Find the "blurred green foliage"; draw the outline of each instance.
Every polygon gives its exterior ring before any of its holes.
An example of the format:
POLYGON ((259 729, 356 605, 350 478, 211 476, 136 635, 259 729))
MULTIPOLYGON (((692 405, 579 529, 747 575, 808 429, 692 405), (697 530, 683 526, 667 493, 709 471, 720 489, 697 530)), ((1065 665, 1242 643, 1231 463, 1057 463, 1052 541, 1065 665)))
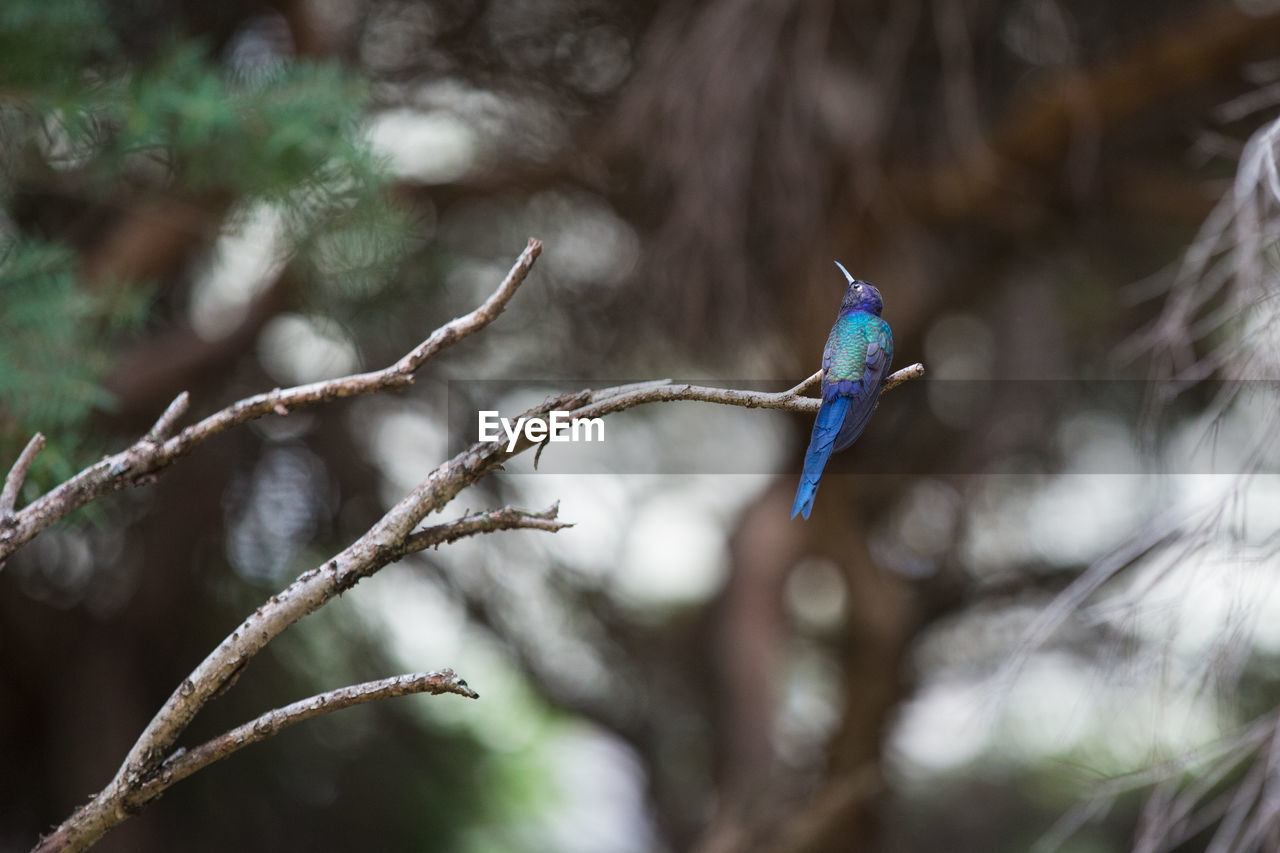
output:
MULTIPOLYGON (((138 337, 180 330, 203 271, 220 262, 218 237, 255 218, 271 223, 270 244, 287 256, 290 310, 302 309, 351 324, 403 284, 402 263, 415 244, 413 223, 389 197, 387 171, 365 140, 363 125, 371 103, 368 82, 337 64, 273 56, 259 64, 239 64, 207 41, 182 34, 162 7, 77 0, 5 0, 0 3, 0 473, 36 430, 50 439, 27 480, 28 498, 137 436, 111 436, 99 415, 116 405, 103 382, 138 337), (95 250, 131 212, 168 198, 209 215, 180 264, 152 281, 90 279, 95 250), (152 12, 157 18, 150 33, 136 31, 152 12)), ((389 849, 425 849, 435 842, 450 847, 462 824, 481 821, 477 765, 485 752, 467 730, 422 732, 418 699, 321 722, 237 758, 241 783, 228 793, 227 775, 200 774, 166 801, 168 812, 209 830, 184 833, 194 849, 226 849, 268 843, 261 830, 288 828, 301 848, 357 849, 351 837, 375 837, 389 849), (314 818, 327 809, 329 796, 336 796, 335 820, 321 827, 314 818)), ((312 632, 295 631, 255 665, 261 681, 249 679, 200 722, 217 732, 261 712, 266 704, 385 674, 390 664, 363 624, 320 615, 312 632), (290 642, 328 642, 290 658, 290 642)), ((164 647, 148 674, 166 692, 227 623, 261 601, 262 593, 207 565, 221 563, 216 547, 194 546, 196 570, 228 585, 194 597, 181 580, 188 632, 163 620, 163 644, 134 637, 138 648, 164 647)), ((113 636, 144 635, 150 624, 135 615, 112 625, 113 636)), ((113 557, 95 554, 94 581, 109 588, 113 557)), ((130 529, 132 554, 146 552, 147 532, 140 525, 130 529)), ((215 511, 199 531, 215 542, 220 531, 215 511)), ((82 520, 106 513, 96 503, 77 513, 82 520)), ((58 563, 47 556, 33 576, 58 563)), ((245 359, 249 383, 259 379, 245 359)))
POLYGON ((83 442, 85 421, 93 407, 108 408, 112 399, 98 383, 111 362, 108 340, 140 322, 149 304, 146 291, 139 289, 91 293, 76 285, 76 257, 66 246, 33 240, 14 241, 0 248, 0 399, 3 403, 4 440, 0 445, 9 459, 36 429, 58 440, 41 455, 34 477, 45 475, 60 479, 72 475, 74 466, 63 445, 77 446, 83 442))
POLYGON ((0 4, 0 455, 11 459, 33 431, 42 430, 52 440, 33 475, 35 481, 71 473, 58 452, 84 457, 103 450, 89 438, 88 420, 94 409, 110 409, 111 400, 99 384, 128 335, 146 323, 151 300, 146 282, 116 282, 91 289, 78 273, 84 265, 68 235, 44 223, 23 221, 21 199, 53 194, 85 210, 97 205, 120 210, 134 197, 157 193, 234 202, 233 212, 266 203, 279 212, 290 262, 306 281, 307 308, 340 318, 353 315, 352 307, 395 281, 394 271, 413 245, 411 222, 386 199, 386 174, 359 131, 368 102, 367 85, 334 64, 292 61, 245 73, 226 67, 198 40, 165 37, 148 58, 131 56, 110 29, 106 6, 84 0, 23 1, 0 4))
POLYGON ((95 59, 110 56, 116 48, 101 5, 90 0, 50 0, 35 2, 22 1, 0 4, 0 87, 6 98, 30 95, 37 91, 48 95, 81 87, 86 82, 85 69, 95 59))
POLYGON ((376 188, 379 176, 365 147, 353 135, 366 100, 363 87, 332 65, 304 63, 286 66, 265 79, 232 80, 223 69, 211 64, 200 47, 189 43, 173 47, 152 67, 133 71, 121 98, 111 97, 91 105, 101 123, 117 129, 108 151, 125 170, 131 157, 153 154, 164 159, 185 189, 227 191, 243 196, 287 200, 301 189, 324 188, 327 183, 343 177, 359 188, 376 188))

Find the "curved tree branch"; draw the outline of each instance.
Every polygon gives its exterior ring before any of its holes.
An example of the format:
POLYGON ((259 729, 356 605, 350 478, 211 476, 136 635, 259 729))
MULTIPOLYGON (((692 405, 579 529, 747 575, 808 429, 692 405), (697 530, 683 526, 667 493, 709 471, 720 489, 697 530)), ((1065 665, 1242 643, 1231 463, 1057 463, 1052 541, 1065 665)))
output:
POLYGON ((154 437, 181 414, 169 415, 185 396, 180 394, 150 433, 125 450, 106 458, 76 474, 14 515, 12 524, 0 531, 0 562, 55 522, 97 498, 130 485, 138 485, 208 439, 237 425, 273 413, 284 415, 295 409, 336 399, 404 387, 413 383, 413 373, 438 352, 487 326, 497 318, 525 278, 541 251, 542 243, 533 238, 496 291, 479 308, 438 328, 424 341, 391 366, 381 370, 267 392, 234 403, 161 442, 154 437))
POLYGON ((403 675, 349 686, 313 696, 267 712, 192 749, 175 751, 161 766, 151 780, 137 789, 126 798, 125 809, 135 811, 150 802, 175 783, 251 744, 260 742, 299 722, 336 711, 385 698, 427 693, 434 695, 450 693, 473 699, 479 698, 478 694, 452 670, 447 668, 439 671, 403 675))

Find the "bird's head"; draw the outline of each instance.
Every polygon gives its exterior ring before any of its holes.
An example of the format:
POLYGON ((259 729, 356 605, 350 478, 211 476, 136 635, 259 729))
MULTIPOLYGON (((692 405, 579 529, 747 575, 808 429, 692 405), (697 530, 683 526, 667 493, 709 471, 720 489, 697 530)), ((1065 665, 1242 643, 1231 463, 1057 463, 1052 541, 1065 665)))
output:
POLYGON ((841 304, 841 311, 859 310, 880 316, 883 306, 882 298, 878 289, 869 283, 852 277, 840 262, 836 260, 836 264, 844 274, 848 282, 848 287, 841 304))

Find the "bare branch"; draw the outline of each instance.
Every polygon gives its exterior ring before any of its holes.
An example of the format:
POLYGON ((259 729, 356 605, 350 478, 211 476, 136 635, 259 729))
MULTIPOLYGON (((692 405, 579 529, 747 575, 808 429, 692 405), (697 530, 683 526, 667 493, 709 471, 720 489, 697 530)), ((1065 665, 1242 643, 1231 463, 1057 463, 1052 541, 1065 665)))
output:
POLYGON ((193 749, 177 751, 162 765, 154 778, 126 799, 127 807, 141 807, 177 782, 251 744, 260 742, 299 722, 347 708, 386 698, 427 693, 434 695, 450 693, 473 699, 480 698, 477 693, 450 668, 437 671, 407 674, 349 686, 313 696, 270 711, 193 749))
POLYGON ((472 514, 449 523, 433 526, 414 533, 405 540, 401 554, 414 553, 428 548, 450 543, 472 535, 515 529, 533 529, 554 532, 573 526, 571 523, 556 521, 559 507, 558 502, 542 512, 534 513, 507 506, 500 509, 472 514))
POLYGON ((889 391, 908 381, 924 378, 925 372, 925 368, 923 364, 918 362, 912 364, 897 371, 887 377, 881 391, 889 391))
POLYGON ((527 246, 496 291, 485 302, 468 314, 454 320, 437 329, 429 338, 401 359, 393 369, 405 375, 411 375, 427 360, 443 349, 480 330, 496 319, 524 280, 542 250, 542 242, 531 237, 527 246))
MULTIPOLYGON (((264 603, 227 637, 191 672, 164 704, 135 743, 112 782, 58 829, 62 845, 43 849, 83 850, 126 816, 117 806, 156 775, 176 741, 202 707, 229 684, 256 654, 292 624, 408 552, 477 533, 520 527, 554 530, 564 526, 555 521, 554 508, 539 516, 509 508, 463 519, 414 533, 414 529, 428 513, 442 509, 464 488, 500 467, 503 462, 533 446, 525 440, 509 452, 501 442, 476 443, 440 466, 378 521, 369 531, 329 561, 300 575, 290 586, 264 603)), ((536 417, 557 408, 572 412, 577 417, 597 417, 651 402, 689 400, 802 412, 816 411, 821 401, 788 393, 771 393, 671 384, 666 381, 580 392, 555 398, 529 414, 536 417)), ((885 383, 886 390, 924 374, 924 367, 916 363, 894 374, 885 383)))
POLYGON ((146 481, 148 476, 164 468, 210 438, 244 422, 274 413, 282 414, 321 402, 404 387, 412 383, 415 370, 438 352, 487 326, 498 316, 524 280, 543 247, 540 241, 532 238, 495 293, 475 310, 438 328, 427 339, 394 364, 381 370, 267 392, 239 401, 207 417, 161 443, 156 439, 181 416, 182 396, 173 402, 148 435, 123 451, 95 463, 39 498, 14 516, 12 528, 0 540, 0 562, 56 521, 105 494, 146 481))
POLYGON ((153 443, 157 443, 169 437, 176 425, 177 421, 183 417, 189 407, 190 397, 188 391, 183 391, 173 400, 146 435, 145 440, 153 443))
MULTIPOLYGON (((567 408, 577 418, 598 417, 650 402, 685 401, 707 402, 751 408, 765 408, 808 413, 816 412, 821 404, 821 399, 799 395, 796 389, 804 389, 814 382, 813 376, 788 391, 774 393, 671 383, 667 381, 599 390, 587 393, 584 404, 579 408, 567 408)), ((889 391, 908 381, 923 377, 925 370, 922 364, 916 362, 888 376, 881 390, 889 391)))
MULTIPOLYGON (((172 754, 151 778, 128 793, 120 805, 123 813, 136 812, 179 781, 251 744, 260 742, 295 724, 325 714, 381 699, 426 693, 433 695, 450 693, 473 699, 479 698, 477 693, 450 668, 432 672, 407 674, 350 686, 316 695, 268 712, 191 750, 179 750, 172 754)), ((73 831, 69 821, 41 840, 35 851, 75 849, 73 831)))
POLYGON ((263 604, 231 634, 182 682, 137 740, 113 781, 37 846, 34 851, 82 851, 169 786, 248 743, 264 739, 288 725, 331 710, 379 698, 413 692, 453 692, 476 698, 462 680, 445 687, 449 671, 371 683, 325 694, 274 711, 189 752, 168 752, 202 706, 226 687, 257 652, 290 625, 377 570, 411 552, 476 534, 519 528, 555 531, 571 525, 556 521, 557 504, 538 514, 509 508, 474 514, 406 536, 397 546, 375 542, 372 531, 323 566, 303 574, 295 582, 263 604), (423 679, 417 686, 402 679, 423 679))
MULTIPOLYGON (((37 850, 84 850, 129 815, 134 798, 163 775, 178 739, 207 702, 226 688, 258 652, 288 627, 378 570, 410 553, 475 534, 520 528, 556 531, 569 526, 556 520, 558 506, 537 514, 508 507, 463 518, 414 532, 423 517, 446 506, 461 490, 501 467, 502 463, 532 446, 527 440, 508 451, 502 442, 475 443, 438 467, 355 542, 323 564, 304 573, 280 593, 271 597, 217 645, 175 690, 140 735, 111 782, 40 845, 37 850)), ((495 294, 475 311, 443 327, 387 370, 251 397, 199 422, 161 445, 145 445, 161 455, 142 458, 154 471, 207 437, 277 407, 302 404, 407 384, 418 367, 439 350, 492 322, 517 288, 541 247, 533 240, 495 294)), ((551 400, 529 414, 537 418, 557 409, 572 412, 575 417, 596 417, 651 402, 693 400, 754 408, 770 408, 801 412, 816 411, 821 401, 790 392, 770 393, 675 384, 663 381, 571 393, 551 400)), ((924 367, 916 363, 892 375, 885 383, 886 390, 923 375, 924 367)))
MULTIPOLYGON (((6 476, 2 492, 0 492, 0 522, 7 527, 13 516, 20 490, 35 458, 45 445, 45 437, 37 431, 31 438, 6 476)), ((0 533, 0 543, 11 532, 6 530, 0 533)), ((0 557, 0 563, 4 558, 0 557)))
POLYGON ((822 371, 818 370, 800 383, 788 390, 787 394, 800 394, 815 384, 821 379, 822 371))

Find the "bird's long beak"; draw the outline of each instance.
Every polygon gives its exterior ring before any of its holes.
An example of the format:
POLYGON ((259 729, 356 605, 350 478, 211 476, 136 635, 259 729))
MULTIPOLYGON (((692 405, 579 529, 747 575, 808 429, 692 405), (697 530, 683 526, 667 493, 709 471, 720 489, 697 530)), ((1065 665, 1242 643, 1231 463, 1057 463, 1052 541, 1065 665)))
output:
POLYGON ((854 279, 844 266, 838 261, 834 261, 837 267, 842 271, 846 278, 849 284, 853 284, 854 279))

